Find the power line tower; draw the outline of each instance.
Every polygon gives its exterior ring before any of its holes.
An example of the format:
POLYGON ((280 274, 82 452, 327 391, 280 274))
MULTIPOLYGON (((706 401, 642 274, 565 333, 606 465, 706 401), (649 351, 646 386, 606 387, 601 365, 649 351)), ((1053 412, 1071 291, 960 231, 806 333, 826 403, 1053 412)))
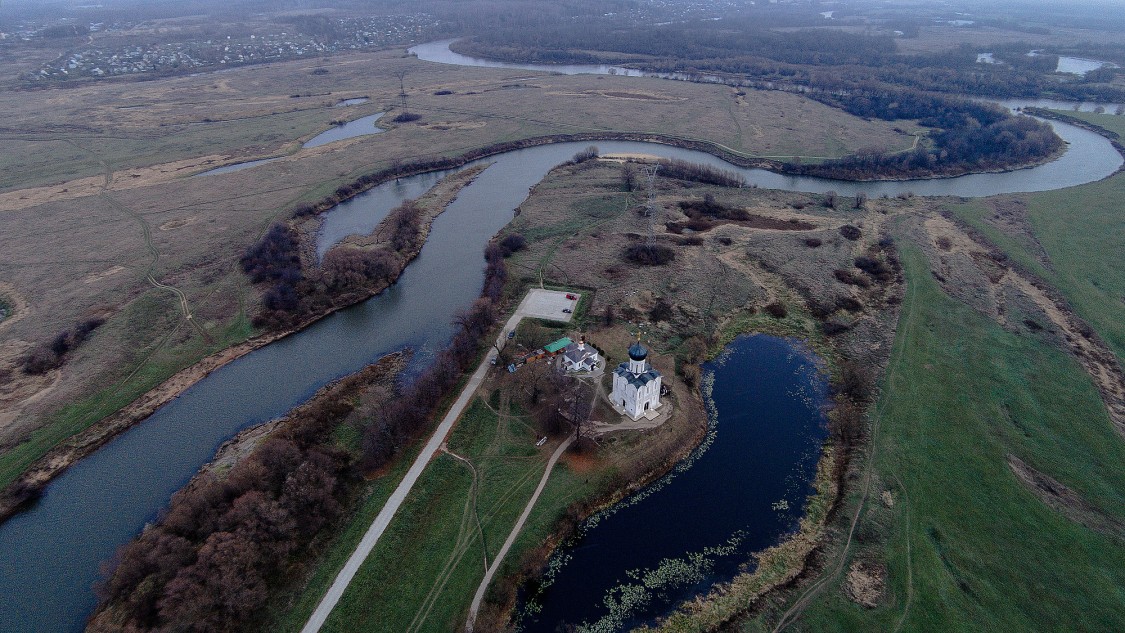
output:
POLYGON ((404 115, 408 113, 407 106, 407 95, 404 86, 404 79, 408 72, 405 70, 401 70, 394 73, 400 82, 400 91, 399 95, 402 112, 401 114, 404 115))
POLYGON ((644 169, 646 180, 647 200, 644 212, 649 221, 649 228, 646 242, 646 246, 651 248, 654 242, 655 224, 658 208, 655 202, 655 185, 656 177, 660 164, 654 164, 652 165, 647 165, 644 169))

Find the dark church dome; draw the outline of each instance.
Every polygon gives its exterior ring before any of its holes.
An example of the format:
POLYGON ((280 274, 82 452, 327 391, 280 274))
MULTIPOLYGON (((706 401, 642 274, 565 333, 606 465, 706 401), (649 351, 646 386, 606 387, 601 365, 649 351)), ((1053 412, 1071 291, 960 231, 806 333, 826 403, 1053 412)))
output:
POLYGON ((644 361, 647 357, 648 349, 638 341, 628 348, 628 354, 631 359, 635 361, 644 361))

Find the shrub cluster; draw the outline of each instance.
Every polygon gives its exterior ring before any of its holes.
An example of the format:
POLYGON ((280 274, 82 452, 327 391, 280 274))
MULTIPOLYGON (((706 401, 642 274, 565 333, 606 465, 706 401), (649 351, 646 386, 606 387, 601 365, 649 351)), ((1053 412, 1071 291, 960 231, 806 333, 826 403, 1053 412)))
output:
POLYGON ((842 283, 853 285, 865 288, 870 286, 870 282, 863 276, 851 270, 841 269, 835 269, 834 274, 835 278, 842 283))
POLYGON ((834 336, 850 330, 850 325, 839 319, 832 318, 824 321, 821 324, 821 331, 827 336, 834 336))
POLYGON ((599 154, 599 149, 595 146, 591 145, 575 154, 573 157, 571 162, 575 164, 580 164, 590 160, 598 158, 599 154))
POLYGON ((684 214, 691 219, 696 219, 704 217, 725 220, 743 221, 749 219, 749 214, 745 209, 730 207, 716 201, 713 195, 707 194, 700 200, 687 200, 679 202, 678 205, 684 214))
MULTIPOLYGON (((859 445, 866 432, 866 422, 865 409, 872 397, 872 377, 869 369, 852 360, 845 359, 839 362, 837 377, 832 386, 834 396, 835 406, 829 417, 829 432, 835 444, 843 449, 837 455, 834 467, 834 474, 839 482, 845 476, 850 451, 859 445)), ((828 330, 835 327, 825 323, 825 334, 832 335, 828 330)))
POLYGON ((645 266, 653 266, 664 265, 674 260, 675 254, 672 248, 665 245, 657 244, 648 245, 648 244, 639 243, 627 246, 622 253, 625 260, 634 263, 645 266))
POLYGON ((777 302, 773 302, 766 305, 763 309, 769 316, 780 319, 786 317, 788 313, 787 309, 784 304, 777 302))
POLYGON ((65 356, 71 351, 77 348, 88 338, 90 334, 105 322, 103 318, 97 317, 81 321, 72 328, 59 333, 48 343, 37 345, 23 360, 23 371, 30 375, 41 375, 61 366, 65 360, 65 356))
POLYGON ((409 254, 422 246, 424 210, 410 200, 390 212, 379 228, 386 242, 384 246, 367 249, 337 246, 326 253, 319 268, 308 269, 302 264, 300 235, 294 228, 281 224, 274 225, 259 242, 249 248, 241 259, 243 269, 254 283, 269 284, 263 295, 262 308, 254 319, 255 326, 271 329, 281 329, 294 326, 329 309, 351 303, 379 290, 398 278, 409 254))
POLYGON ((842 236, 851 241, 856 241, 863 235, 859 228, 849 224, 845 224, 839 228, 839 231, 842 236))
POLYGON ((669 321, 673 318, 673 313, 672 306, 663 299, 659 299, 649 313, 650 320, 654 322, 669 321))
POLYGON ((506 258, 526 248, 527 242, 526 238, 518 233, 513 233, 504 237, 499 243, 499 247, 501 250, 502 256, 506 258))
POLYGON ((891 280, 896 272, 890 264, 870 255, 863 255, 856 258, 854 263, 856 267, 868 274, 877 280, 884 282, 891 280))

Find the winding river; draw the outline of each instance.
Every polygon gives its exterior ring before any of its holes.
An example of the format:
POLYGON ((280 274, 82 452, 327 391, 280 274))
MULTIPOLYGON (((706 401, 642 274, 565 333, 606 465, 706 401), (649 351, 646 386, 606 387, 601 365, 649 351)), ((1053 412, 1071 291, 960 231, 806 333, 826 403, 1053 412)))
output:
MULTIPOLYGON (((421 253, 393 287, 376 297, 327 317, 299 333, 258 350, 212 373, 140 424, 66 471, 48 486, 36 505, 0 526, 0 632, 78 631, 96 601, 91 587, 99 579, 99 566, 164 508, 172 493, 186 483, 222 442, 240 430, 286 413, 330 380, 353 372, 387 353, 409 346, 417 350, 412 369, 422 368, 452 335, 452 317, 476 298, 483 279, 482 251, 488 239, 509 221, 530 188, 554 166, 565 161, 590 142, 549 145, 515 151, 484 159, 491 163, 437 220, 421 253)), ((649 143, 597 142, 601 151, 641 153, 705 163, 744 174, 748 181, 763 187, 812 192, 834 190, 846 196, 862 190, 870 196, 903 193, 973 197, 1011 192, 1056 189, 1102 179, 1117 170, 1123 160, 1103 137, 1072 126, 1053 122, 1057 132, 1070 144, 1066 155, 1050 164, 1016 172, 919 181, 857 184, 819 179, 782 176, 761 170, 740 169, 710 155, 649 143)), ((430 187, 442 173, 405 178, 379 186, 328 213, 317 248, 322 251, 349 233, 369 231, 390 208, 430 187)))

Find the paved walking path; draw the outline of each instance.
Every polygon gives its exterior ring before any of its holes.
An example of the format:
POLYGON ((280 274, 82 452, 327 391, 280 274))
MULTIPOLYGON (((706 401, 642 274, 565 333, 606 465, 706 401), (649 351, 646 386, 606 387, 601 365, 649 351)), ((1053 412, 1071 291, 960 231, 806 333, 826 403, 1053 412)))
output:
MULTIPOLYGON (((373 549, 428 464, 439 450, 452 428, 476 393, 490 366, 490 359, 493 354, 489 353, 472 375, 458 398, 447 413, 399 485, 391 495, 303 628, 301 633, 317 633, 320 629, 367 557, 373 549)), ((505 325, 497 341, 497 349, 502 348, 506 341, 507 332, 514 330, 523 316, 547 316, 562 320, 569 320, 570 313, 555 313, 555 306, 542 307, 543 302, 552 303, 553 295, 566 294, 552 291, 533 290, 524 298, 519 307, 505 325)), ((548 467, 548 474, 561 451, 552 457, 548 467)))
POLYGON ((473 633, 476 617, 485 593, 490 582, 525 523, 544 488, 557 461, 574 440, 574 436, 570 435, 559 445, 551 456, 539 483, 509 535, 494 559, 477 589, 470 607, 465 629, 467 633, 473 633))

